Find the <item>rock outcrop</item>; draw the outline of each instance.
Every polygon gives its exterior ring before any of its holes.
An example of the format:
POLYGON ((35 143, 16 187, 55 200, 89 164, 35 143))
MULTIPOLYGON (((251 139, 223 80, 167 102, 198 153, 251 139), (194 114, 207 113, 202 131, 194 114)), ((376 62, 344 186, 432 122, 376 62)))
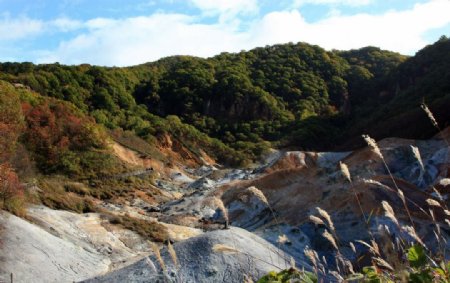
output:
POLYGON ((161 254, 165 267, 164 272, 159 261, 153 256, 141 260, 131 265, 103 276, 84 281, 88 283, 111 282, 216 282, 244 282, 245 278, 256 280, 270 271, 289 267, 289 257, 274 246, 261 238, 243 229, 233 227, 226 230, 216 230, 173 245, 176 253, 178 265, 174 265, 172 257, 165 248, 161 254))
POLYGON ((14 282, 69 282, 82 280, 93 276, 100 273, 104 273, 108 271, 112 261, 105 255, 98 251, 81 247, 75 243, 54 235, 39 227, 15 216, 5 213, 1 213, 0 218, 0 224, 7 228, 2 232, 1 241, 0 276, 0 282, 9 282, 9 277, 12 272, 14 278, 14 282))

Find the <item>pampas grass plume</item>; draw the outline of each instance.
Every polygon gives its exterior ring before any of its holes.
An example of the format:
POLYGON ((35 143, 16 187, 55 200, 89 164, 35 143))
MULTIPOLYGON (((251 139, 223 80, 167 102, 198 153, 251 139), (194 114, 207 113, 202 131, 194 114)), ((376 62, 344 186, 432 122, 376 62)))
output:
POLYGON ((338 249, 338 247, 336 242, 332 234, 331 235, 328 231, 324 231, 324 233, 322 234, 324 238, 326 238, 332 245, 337 251, 338 249))
POLYGON ((422 240, 420 238, 417 234, 414 228, 410 226, 405 226, 407 225, 403 226, 402 225, 402 230, 404 231, 415 240, 420 244, 425 247, 426 247, 422 240))
POLYGON ((285 243, 289 242, 289 241, 288 237, 284 234, 283 235, 279 235, 278 238, 277 242, 281 244, 285 244, 285 243))
POLYGON ((441 207, 441 204, 437 201, 433 199, 430 198, 426 200, 427 204, 430 206, 441 207))
POLYGON ((268 206, 269 206, 269 203, 263 192, 254 186, 253 186, 246 188, 245 192, 249 192, 255 196, 262 202, 268 206))
POLYGON ((353 252, 356 254, 357 250, 356 252, 356 248, 354 244, 352 243, 354 242, 349 242, 349 244, 353 252))
POLYGON ((387 201, 382 201, 382 206, 385 212, 385 216, 391 220, 398 226, 399 226, 399 224, 392 207, 390 205, 387 201))
POLYGON ((379 257, 374 257, 373 259, 376 263, 378 266, 386 268, 392 271, 394 271, 394 268, 387 262, 383 259, 379 257))
POLYGON ((326 220, 329 227, 334 233, 335 230, 334 223, 333 223, 331 218, 329 214, 324 210, 319 207, 316 207, 317 210, 320 215, 326 220))
POLYGON ((368 135, 362 135, 363 139, 365 140, 368 145, 372 150, 380 159, 384 159, 382 154, 375 140, 373 139, 368 135))
POLYGON ((307 247, 304 251, 305 256, 310 260, 315 268, 317 268, 317 261, 318 257, 317 253, 313 250, 308 248, 307 247))
POLYGON ((434 126, 439 129, 439 126, 433 114, 430 110, 426 104, 422 103, 421 106, 421 107, 424 111, 433 125, 434 126))
POLYGON ((351 179, 351 175, 348 167, 345 163, 341 162, 339 162, 341 172, 346 179, 350 182, 352 181, 351 179))
POLYGON ((370 185, 373 185, 378 186, 382 188, 387 190, 391 190, 391 188, 390 187, 383 184, 382 183, 372 179, 362 179, 363 183, 370 185))
POLYGON ((320 220, 320 218, 313 215, 310 215, 309 218, 314 224, 319 225, 325 225, 325 224, 321 218, 320 220))
POLYGON ((418 147, 410 145, 410 147, 413 153, 413 155, 419 164, 423 172, 425 169, 418 147))

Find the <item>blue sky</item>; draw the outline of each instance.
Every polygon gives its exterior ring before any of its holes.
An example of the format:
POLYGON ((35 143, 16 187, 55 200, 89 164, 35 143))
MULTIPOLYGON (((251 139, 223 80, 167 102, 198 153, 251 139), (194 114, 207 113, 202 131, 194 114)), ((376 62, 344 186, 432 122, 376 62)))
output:
POLYGON ((224 52, 236 52, 266 45, 301 41, 319 45, 327 49, 351 49, 371 45, 411 55, 426 45, 435 41, 442 35, 450 36, 450 0, 126 0, 0 0, 0 61, 29 61, 37 63, 50 63, 77 64, 86 63, 110 66, 128 66, 156 60, 162 57, 181 54, 207 57, 224 52))

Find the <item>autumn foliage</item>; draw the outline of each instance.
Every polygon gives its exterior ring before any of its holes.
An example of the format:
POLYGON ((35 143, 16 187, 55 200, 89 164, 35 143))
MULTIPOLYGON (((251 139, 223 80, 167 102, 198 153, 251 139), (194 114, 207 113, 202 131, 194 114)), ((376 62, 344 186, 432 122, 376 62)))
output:
POLYGON ((43 172, 50 173, 54 172, 75 173, 80 169, 80 161, 77 153, 95 149, 100 149, 105 147, 105 140, 101 132, 95 125, 94 121, 90 118, 83 115, 70 105, 65 103, 54 100, 47 100, 39 105, 33 106, 28 103, 23 103, 22 108, 27 126, 23 139, 29 150, 35 153, 35 157, 38 165, 43 172))
POLYGON ((0 164, 8 161, 11 155, 14 150, 17 139, 19 137, 21 129, 23 124, 23 119, 19 99, 13 87, 9 84, 0 81, 0 164))
POLYGON ((23 127, 23 118, 18 96, 13 87, 9 84, 0 81, 0 209, 4 209, 16 214, 22 214, 23 200, 23 189, 17 175, 9 162, 14 153, 17 140, 23 127))
POLYGON ((0 208, 11 212, 15 214, 22 214, 22 210, 24 198, 24 191, 22 186, 17 175, 13 169, 10 165, 5 163, 0 165, 0 208))

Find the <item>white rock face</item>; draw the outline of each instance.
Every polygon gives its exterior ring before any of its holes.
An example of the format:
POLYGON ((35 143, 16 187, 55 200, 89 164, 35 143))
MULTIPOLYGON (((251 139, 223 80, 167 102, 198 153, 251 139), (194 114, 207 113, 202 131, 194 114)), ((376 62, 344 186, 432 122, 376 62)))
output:
POLYGON ((147 254, 149 250, 144 241, 134 232, 117 228, 108 230, 102 225, 103 221, 98 214, 92 213, 83 215, 65 211, 58 211, 41 206, 29 208, 29 215, 35 223, 31 223, 5 212, 0 212, 0 226, 5 227, 0 234, 1 247, 0 256, 0 282, 9 282, 10 273, 14 273, 14 282, 70 282, 83 280, 107 272, 112 268, 135 261, 147 254))
POLYGON ((257 236, 243 229, 232 227, 231 229, 209 232, 174 245, 179 264, 179 268, 175 267, 166 249, 161 253, 167 269, 165 273, 163 273, 157 260, 153 257, 146 258, 129 266, 100 277, 85 281, 88 282, 213 282, 244 282, 245 275, 255 281, 270 271, 289 267, 289 259, 284 253, 268 242, 257 236))
POLYGON ((102 224, 108 222, 100 218, 99 214, 95 213, 78 214, 67 211, 53 210, 43 206, 35 206, 28 209, 29 215, 37 224, 48 232, 58 237, 66 240, 86 250, 93 250, 102 254, 107 257, 114 263, 135 256, 140 252, 148 251, 148 247, 139 235, 131 231, 117 228, 106 229, 102 224), (124 239, 127 240, 125 245, 124 239))
POLYGON ((111 262, 101 254, 94 251, 89 251, 84 249, 69 241, 59 238, 36 226, 24 220, 12 215, 3 212, 0 217, 0 224, 8 228, 3 231, 2 240, 2 247, 0 265, 0 282, 9 282, 10 273, 14 273, 14 282, 69 282, 82 280, 107 271, 111 262))

